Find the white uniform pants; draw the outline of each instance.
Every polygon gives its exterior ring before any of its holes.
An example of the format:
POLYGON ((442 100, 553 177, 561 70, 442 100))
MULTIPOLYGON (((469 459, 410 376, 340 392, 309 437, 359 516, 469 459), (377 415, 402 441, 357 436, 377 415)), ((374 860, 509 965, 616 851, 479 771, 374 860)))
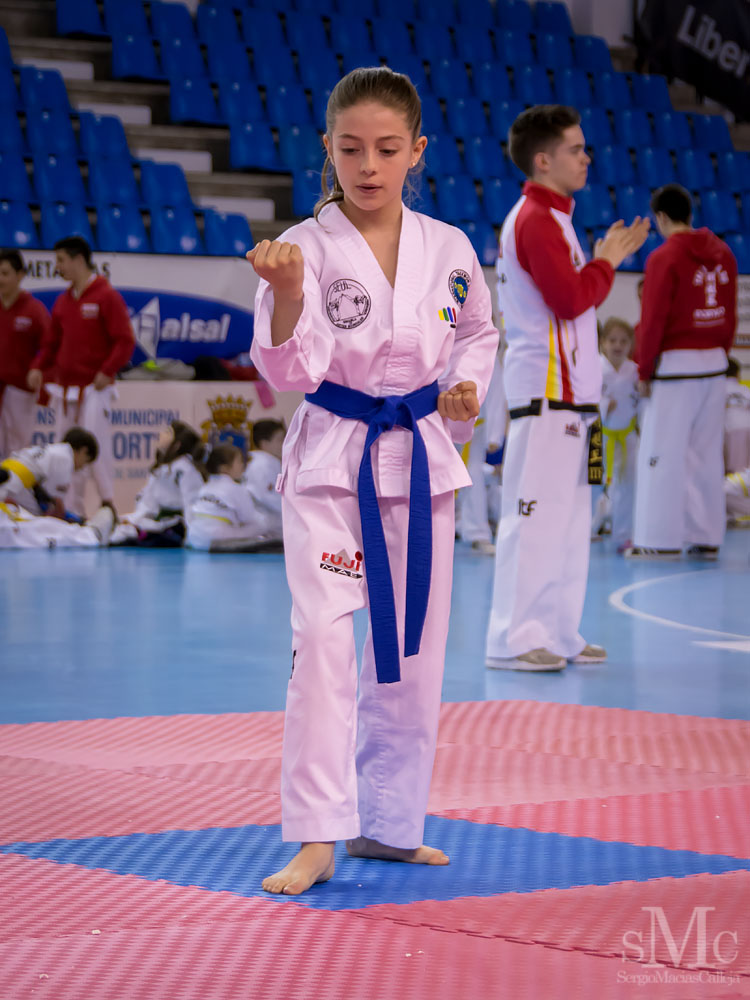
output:
MULTIPOLYGON (((639 439, 636 431, 632 431, 626 438, 624 455, 622 446, 618 444, 615 448, 612 478, 607 489, 611 505, 612 537, 617 546, 621 546, 632 541, 637 459, 639 444, 639 439)), ((603 439, 606 447, 607 437, 603 439)))
POLYGON ((480 420, 475 427, 472 439, 468 446, 467 468, 473 484, 458 491, 458 533, 465 542, 484 541, 491 542, 491 531, 489 525, 488 496, 484 470, 487 447, 486 420, 480 420))
POLYGON ((85 492, 89 477, 93 478, 101 501, 112 501, 114 493, 114 467, 113 434, 111 419, 111 410, 117 398, 117 392, 114 386, 108 386, 98 392, 90 385, 82 389, 84 396, 79 410, 77 401, 69 401, 64 409, 60 401, 60 416, 58 422, 60 441, 70 427, 77 425, 92 433, 96 437, 99 447, 99 455, 95 462, 73 474, 68 502, 68 510, 80 515, 85 515, 85 492))
MULTIPOLYGON (((366 638, 357 699, 357 670, 353 624, 353 611, 367 606, 366 580, 323 569, 328 554, 356 566, 356 553, 363 551, 357 497, 339 489, 322 487, 301 494, 294 492, 291 475, 282 498, 286 570, 292 595, 293 671, 287 693, 282 764, 282 836, 285 841, 324 842, 365 836, 391 846, 410 849, 421 845, 436 743, 451 592, 454 532, 454 497, 452 492, 432 497, 433 560, 430 595, 419 655, 401 659, 401 681, 390 684, 377 684, 371 634, 366 638)), ((408 500, 402 497, 379 500, 392 573, 400 647, 403 651, 408 500)))
POLYGON ((581 414, 567 410, 548 410, 545 403, 540 415, 512 419, 507 440, 503 479, 502 514, 498 532, 493 595, 486 646, 487 657, 507 659, 540 648, 571 659, 583 649, 586 643, 578 631, 584 603, 590 548, 591 488, 588 484, 588 424, 581 414))
POLYGON ((725 402, 725 376, 654 381, 650 398, 646 401, 638 460, 633 543, 639 547, 681 550, 686 545, 721 546, 725 529, 723 454, 722 444, 725 402))
POLYGON ((65 547, 97 547, 101 544, 99 537, 93 528, 63 521, 53 517, 36 517, 26 514, 21 520, 0 507, 0 549, 27 549, 65 547))
POLYGON ((6 385, 0 403, 0 458, 8 457, 13 451, 17 451, 30 445, 34 428, 34 420, 36 409, 36 394, 24 391, 14 386, 6 385))

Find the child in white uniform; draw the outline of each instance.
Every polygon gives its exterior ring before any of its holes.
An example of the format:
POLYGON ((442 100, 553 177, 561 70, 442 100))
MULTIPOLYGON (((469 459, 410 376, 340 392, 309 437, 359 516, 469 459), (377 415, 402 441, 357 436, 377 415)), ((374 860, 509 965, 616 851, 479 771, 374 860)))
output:
MULTIPOLYGON (((72 523, 55 516, 35 516, 12 501, 0 501, 0 549, 19 549, 92 547, 107 546, 114 523, 114 512, 110 506, 104 505, 84 524, 72 523)), ((7 470, 0 468, 0 491, 9 477, 7 470)))
POLYGON ((632 535, 635 474, 638 445, 637 419, 640 396, 638 389, 638 367, 630 357, 634 341, 634 330, 626 321, 611 316, 604 325, 600 342, 603 381, 600 407, 604 442, 605 487, 610 503, 610 514, 612 522, 612 535, 618 552, 622 553, 631 543, 632 535))
POLYGON ((734 527, 750 527, 750 467, 740 471, 729 473, 725 478, 724 487, 728 525, 734 527))
POLYGON ((253 424, 253 450, 250 454, 243 481, 253 499, 267 514, 267 528, 273 538, 280 541, 282 537, 282 524, 281 495, 276 488, 281 471, 281 459, 286 430, 282 422, 274 420, 262 420, 253 424))
POLYGON ((424 151, 419 97, 408 78, 381 67, 352 71, 335 86, 327 108, 325 180, 333 173, 333 186, 312 218, 284 233, 279 242, 263 241, 247 255, 261 279, 256 300, 252 360, 276 390, 302 390, 308 395, 292 420, 284 447, 281 484, 287 576, 292 595, 293 671, 288 690, 282 763, 282 838, 303 843, 291 863, 262 883, 268 892, 298 894, 333 875, 335 841, 344 839, 351 855, 430 864, 449 863, 442 851, 421 844, 435 749, 451 591, 454 532, 454 490, 470 481, 452 440, 467 441, 489 382, 499 337, 492 324, 490 292, 471 244, 461 231, 409 210, 402 202, 404 181, 424 151), (357 692, 353 612, 368 606, 371 620, 357 692))
POLYGON ((10 501, 31 514, 39 516, 47 512, 60 518, 65 517, 65 498, 69 492, 74 473, 82 469, 96 460, 99 450, 96 438, 89 432, 79 427, 72 427, 64 436, 62 442, 24 448, 0 462, 0 467, 8 473, 7 479, 0 486, 0 501, 10 501))
POLYGON ((205 482, 205 473, 199 462, 204 450, 197 432, 181 421, 175 420, 160 438, 157 447, 157 458, 144 487, 137 497, 135 510, 123 517, 113 534, 111 545, 138 545, 164 547, 178 547, 182 545, 185 532, 184 515, 205 482))
POLYGON ((729 358, 727 367, 725 420, 724 429, 724 456, 726 474, 740 472, 750 467, 750 387, 739 381, 740 367, 735 358, 729 358))
POLYGON ((269 519, 242 483, 246 462, 241 450, 232 444, 222 444, 214 447, 205 464, 209 477, 186 512, 187 526, 186 545, 192 548, 213 551, 252 551, 270 540, 269 519))

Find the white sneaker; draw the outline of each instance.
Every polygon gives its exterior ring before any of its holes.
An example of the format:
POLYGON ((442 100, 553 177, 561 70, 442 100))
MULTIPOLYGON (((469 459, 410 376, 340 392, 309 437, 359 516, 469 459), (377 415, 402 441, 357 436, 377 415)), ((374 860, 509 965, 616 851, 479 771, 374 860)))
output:
POLYGON ((549 672, 563 670, 567 664, 566 658, 554 654, 543 648, 538 648, 512 658, 500 658, 487 656, 485 663, 487 667, 494 669, 502 669, 539 672, 549 672))
POLYGON ((484 555, 494 556, 496 552, 496 545, 490 541, 484 540, 476 540, 471 543, 471 547, 474 552, 484 555))
POLYGON ((683 552, 679 549, 674 549, 652 548, 640 546, 633 546, 625 549, 624 554, 625 558, 632 559, 660 561, 667 560, 679 560, 683 552))
POLYGON ((579 654, 570 658, 570 662, 582 664, 591 663, 601 663, 607 661, 607 654, 605 649, 599 645, 586 644, 579 654))
POLYGON ((92 517, 87 520, 86 525, 94 530, 98 537, 100 546, 108 546, 111 535, 114 528, 115 518, 114 512, 110 506, 102 506, 92 517))

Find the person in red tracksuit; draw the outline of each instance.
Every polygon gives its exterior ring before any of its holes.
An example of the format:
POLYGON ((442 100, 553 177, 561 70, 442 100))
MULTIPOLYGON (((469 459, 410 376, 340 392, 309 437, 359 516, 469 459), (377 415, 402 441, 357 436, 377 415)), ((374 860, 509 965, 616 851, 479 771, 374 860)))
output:
POLYGON ((641 393, 647 397, 638 459, 633 546, 626 554, 632 558, 679 558, 685 547, 689 556, 704 559, 717 559, 725 528, 725 505, 723 489, 723 432, 727 357, 736 329, 737 263, 729 247, 705 227, 694 231, 691 225, 692 207, 689 193, 678 185, 667 185, 653 194, 651 208, 665 243, 650 254, 646 263, 641 320, 635 338, 641 393))
POLYGON ((25 274, 23 258, 17 249, 2 249, 0 253, 0 458, 31 444, 35 411, 36 395, 27 385, 27 374, 44 338, 50 328, 50 315, 44 305, 20 287, 25 274))
MULTIPOLYGON (((63 279, 70 282, 70 287, 57 298, 53 307, 50 334, 44 341, 27 379, 30 389, 39 389, 43 383, 45 370, 54 370, 53 380, 62 390, 62 421, 58 421, 58 431, 61 435, 74 423, 95 434, 100 446, 99 458, 90 468, 103 504, 113 505, 114 480, 112 438, 111 408, 117 396, 114 384, 116 374, 130 359, 136 343, 126 304, 122 297, 105 278, 96 274, 92 268, 90 247, 83 238, 73 235, 55 243, 57 269, 63 279)), ((75 476, 69 506, 75 513, 84 514, 85 477, 75 476)))

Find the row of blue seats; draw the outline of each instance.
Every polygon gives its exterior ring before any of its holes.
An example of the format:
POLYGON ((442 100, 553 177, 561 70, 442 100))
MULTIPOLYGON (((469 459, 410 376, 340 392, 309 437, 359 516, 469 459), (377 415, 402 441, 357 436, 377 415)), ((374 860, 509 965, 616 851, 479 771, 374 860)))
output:
POLYGON ((48 201, 41 205, 39 231, 35 225, 30 207, 22 202, 0 200, 0 245, 22 248, 52 248, 58 240, 71 235, 82 235, 94 249, 112 252, 126 252, 234 256, 243 256, 254 244, 247 219, 243 215, 221 213, 211 209, 202 209, 199 214, 204 218, 204 228, 201 236, 194 210, 189 206, 151 208, 149 212, 150 234, 146 229, 141 212, 137 206, 102 204, 96 206, 95 237, 85 204, 68 201, 48 201))
MULTIPOLYGON (((587 229, 595 229, 608 226, 618 218, 630 220, 637 215, 643 216, 648 215, 651 190, 643 185, 628 185, 616 190, 614 200, 608 188, 601 184, 590 183, 575 195, 576 206, 574 216, 576 223, 587 229)), ((700 190, 694 200, 693 223, 696 227, 704 225, 718 233, 750 233, 750 192, 737 196, 727 190, 700 190)))
MULTIPOLYGON (((233 12, 268 11, 285 14, 288 20, 305 14, 320 15, 336 20, 354 13, 362 18, 387 20, 394 24, 422 22, 455 25, 457 30, 488 29, 498 26, 530 32, 574 34, 565 3, 541 0, 532 7, 523 0, 500 0, 493 2, 458 3, 454 0, 382 0, 339 0, 338 5, 328 0, 265 0, 214 0, 199 6, 194 26, 200 38, 226 37, 233 28, 229 20, 233 12)), ((102 19, 96 0, 56 0, 57 34, 109 37, 124 33, 184 34, 193 32, 193 21, 184 5, 151 0, 148 13, 140 0, 104 0, 102 19)))

